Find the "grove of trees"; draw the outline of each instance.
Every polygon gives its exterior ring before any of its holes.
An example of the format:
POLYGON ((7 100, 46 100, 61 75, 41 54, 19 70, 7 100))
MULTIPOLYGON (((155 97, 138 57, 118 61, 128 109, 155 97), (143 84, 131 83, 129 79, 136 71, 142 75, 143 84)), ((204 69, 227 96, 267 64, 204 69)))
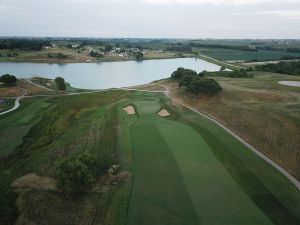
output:
POLYGON ((43 46, 50 46, 50 42, 48 40, 34 39, 0 39, 0 49, 5 49, 12 50, 16 49, 27 50, 33 50, 38 51, 36 50, 41 50, 43 46))
POLYGON ((222 91, 222 87, 220 85, 216 80, 209 78, 204 78, 205 73, 201 73, 197 74, 197 72, 189 69, 181 68, 179 68, 171 74, 171 78, 178 81, 179 83, 179 87, 185 87, 187 91, 193 94, 197 95, 201 95, 212 96, 217 94, 222 91))

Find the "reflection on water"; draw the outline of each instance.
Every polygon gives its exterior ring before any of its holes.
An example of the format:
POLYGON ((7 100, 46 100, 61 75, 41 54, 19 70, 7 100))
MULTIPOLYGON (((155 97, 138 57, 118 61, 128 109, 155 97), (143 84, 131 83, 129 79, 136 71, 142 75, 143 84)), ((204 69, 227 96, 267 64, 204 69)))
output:
POLYGON ((214 64, 195 58, 180 58, 176 59, 167 59, 136 61, 114 62, 88 63, 53 64, 41 63, 0 63, 0 74, 9 73, 21 78, 28 78, 34 76, 40 76, 48 78, 54 78, 58 76, 64 77, 66 81, 70 83, 74 87, 88 89, 103 89, 115 87, 123 87, 144 84, 156 80, 169 77, 171 73, 179 67, 182 67, 195 70, 199 72, 204 70, 209 71, 216 71, 220 69, 220 67, 214 64))

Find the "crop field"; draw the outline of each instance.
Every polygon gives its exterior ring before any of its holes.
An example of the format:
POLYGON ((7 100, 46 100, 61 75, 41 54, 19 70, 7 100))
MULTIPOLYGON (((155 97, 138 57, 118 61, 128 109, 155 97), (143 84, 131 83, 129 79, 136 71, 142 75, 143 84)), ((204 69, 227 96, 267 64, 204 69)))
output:
POLYGON ((295 56, 300 57, 300 53, 290 53, 282 51, 270 51, 260 50, 257 52, 253 52, 237 50, 223 49, 215 49, 211 48, 207 49, 202 48, 200 49, 195 49, 198 51, 202 54, 215 58, 219 60, 228 61, 248 61, 255 60, 262 61, 277 60, 281 59, 282 56, 287 55, 295 56))
POLYGON ((160 95, 135 93, 130 99, 130 103, 135 105, 137 111, 136 122, 128 124, 133 158, 133 183, 128 215, 127 224, 243 224, 298 224, 300 217, 300 208, 299 193, 294 186, 283 176, 219 127, 206 119, 190 111, 179 111, 169 104, 160 95), (168 118, 162 118, 156 115, 163 105, 172 115, 168 118))

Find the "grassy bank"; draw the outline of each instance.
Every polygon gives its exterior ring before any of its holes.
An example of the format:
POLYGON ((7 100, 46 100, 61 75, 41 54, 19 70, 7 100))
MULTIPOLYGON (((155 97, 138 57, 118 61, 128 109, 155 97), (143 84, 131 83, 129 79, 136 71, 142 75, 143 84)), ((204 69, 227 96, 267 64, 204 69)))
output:
POLYGON ((199 55, 197 55, 197 57, 208 62, 221 66, 222 66, 228 69, 233 70, 239 70, 244 67, 241 66, 227 63, 226 63, 210 57, 199 53, 199 55))
POLYGON ((40 224, 97 224, 110 220, 109 215, 114 208, 110 208, 112 194, 117 190, 117 186, 113 186, 110 177, 106 175, 105 168, 120 162, 118 151, 118 112, 116 108, 116 102, 126 97, 127 93, 122 91, 115 91, 96 94, 55 98, 40 98, 24 99, 21 106, 18 110, 0 118, 1 147, 0 158, 0 191, 1 219, 0 224, 12 224, 18 215, 15 201, 17 201, 20 212, 18 224, 26 224, 33 222, 40 224), (73 199, 64 199, 60 191, 48 191, 41 181, 39 188, 30 188, 31 183, 23 183, 24 187, 18 195, 14 192, 11 185, 15 179, 32 173, 36 173, 43 178, 55 177, 56 166, 60 159, 84 152, 92 153, 101 163, 103 170, 99 172, 97 181, 90 191, 73 199))

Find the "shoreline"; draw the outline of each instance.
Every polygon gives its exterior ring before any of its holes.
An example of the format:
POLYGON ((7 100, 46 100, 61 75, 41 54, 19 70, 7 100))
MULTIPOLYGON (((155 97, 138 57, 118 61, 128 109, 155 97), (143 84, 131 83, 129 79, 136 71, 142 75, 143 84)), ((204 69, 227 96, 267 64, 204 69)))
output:
POLYGON ((37 63, 56 64, 66 64, 85 63, 93 63, 112 62, 122 62, 135 61, 139 62, 147 60, 159 60, 168 59, 187 58, 197 58, 197 55, 191 54, 186 54, 181 57, 179 56, 161 57, 143 58, 143 60, 137 60, 133 58, 115 59, 106 59, 102 60, 92 59, 88 61, 85 61, 73 59, 67 60, 69 59, 63 60, 41 60, 37 59, 37 60, 32 59, 26 60, 1 60, 0 58, 0 64, 3 63, 37 63))

